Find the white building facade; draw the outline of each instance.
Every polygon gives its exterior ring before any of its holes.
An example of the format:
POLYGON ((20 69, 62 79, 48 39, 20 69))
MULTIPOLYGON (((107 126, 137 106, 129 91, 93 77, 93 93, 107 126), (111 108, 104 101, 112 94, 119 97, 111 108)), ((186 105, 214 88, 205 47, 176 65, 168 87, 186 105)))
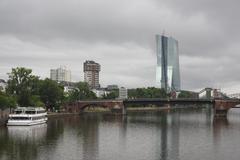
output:
POLYGON ((105 95, 109 94, 111 92, 104 90, 106 89, 92 89, 92 90, 96 95, 98 98, 101 98, 105 95))
POLYGON ((53 80, 57 81, 58 82, 71 82, 71 71, 66 68, 65 66, 61 66, 60 68, 55 69, 51 69, 50 72, 50 79, 53 80))
POLYGON ((123 87, 120 87, 119 90, 119 99, 127 99, 128 97, 128 92, 127 88, 123 87))

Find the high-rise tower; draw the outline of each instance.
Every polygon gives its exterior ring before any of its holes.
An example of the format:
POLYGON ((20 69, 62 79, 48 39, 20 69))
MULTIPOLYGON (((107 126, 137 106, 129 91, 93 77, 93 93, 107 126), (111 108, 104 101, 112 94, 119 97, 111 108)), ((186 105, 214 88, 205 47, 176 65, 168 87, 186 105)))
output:
POLYGON ((100 88, 99 79, 100 65, 97 63, 93 61, 85 61, 84 64, 84 81, 88 83, 90 87, 90 88, 95 89, 100 88))
POLYGON ((167 37, 163 35, 156 35, 156 42, 157 46, 156 50, 157 54, 157 60, 156 79, 157 85, 164 89, 168 92, 174 91, 178 91, 181 89, 180 82, 180 77, 179 60, 178 41, 171 37, 167 37))

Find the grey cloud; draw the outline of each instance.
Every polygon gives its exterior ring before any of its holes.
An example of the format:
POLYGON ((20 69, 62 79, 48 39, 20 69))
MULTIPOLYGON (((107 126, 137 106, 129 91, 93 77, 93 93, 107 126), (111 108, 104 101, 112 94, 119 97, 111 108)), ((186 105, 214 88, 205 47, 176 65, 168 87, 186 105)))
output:
POLYGON ((106 85, 112 82, 130 87, 141 86, 154 86, 155 76, 155 34, 161 34, 165 28, 166 35, 175 37, 179 42, 182 86, 187 89, 196 89, 208 86, 222 86, 226 88, 233 85, 236 85, 240 78, 237 74, 239 66, 238 62, 240 49, 239 44, 239 22, 237 21, 239 13, 238 8, 240 2, 233 0, 228 1, 206 0, 197 1, 187 0, 170 0, 166 1, 146 0, 93 0, 89 1, 77 0, 34 0, 13 0, 9 1, 3 0, 0 4, 0 62, 2 65, 0 68, 1 78, 13 67, 18 66, 25 66, 33 69, 35 73, 39 74, 43 77, 49 76, 49 69, 57 67, 61 65, 65 65, 72 70, 74 80, 83 80, 82 63, 87 59, 91 59, 97 61, 102 65, 101 78, 101 84, 106 85))

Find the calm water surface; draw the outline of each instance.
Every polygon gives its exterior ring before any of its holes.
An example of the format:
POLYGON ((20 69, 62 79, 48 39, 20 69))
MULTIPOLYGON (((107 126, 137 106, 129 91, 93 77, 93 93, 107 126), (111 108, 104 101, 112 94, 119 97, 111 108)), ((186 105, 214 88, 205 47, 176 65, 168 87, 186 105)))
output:
POLYGON ((197 109, 183 110, 179 109, 171 112, 147 112, 129 113, 125 117, 106 114, 85 114, 80 116, 76 116, 61 118, 55 118, 49 119, 48 124, 28 127, 0 127, 0 159, 3 160, 240 160, 240 109, 232 109, 228 115, 228 119, 213 119, 211 112, 207 109, 197 109))

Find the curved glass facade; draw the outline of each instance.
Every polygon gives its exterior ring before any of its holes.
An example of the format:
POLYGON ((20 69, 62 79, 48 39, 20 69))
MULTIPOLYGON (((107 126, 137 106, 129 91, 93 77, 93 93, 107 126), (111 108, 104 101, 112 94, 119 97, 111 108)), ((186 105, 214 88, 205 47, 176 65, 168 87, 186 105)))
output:
POLYGON ((168 92, 174 91, 178 91, 181 89, 180 82, 180 77, 179 60, 178 41, 171 37, 167 37, 162 35, 156 35, 156 42, 157 46, 156 50, 157 54, 157 62, 156 75, 156 79, 157 85, 161 87, 159 88, 163 88, 168 92))

